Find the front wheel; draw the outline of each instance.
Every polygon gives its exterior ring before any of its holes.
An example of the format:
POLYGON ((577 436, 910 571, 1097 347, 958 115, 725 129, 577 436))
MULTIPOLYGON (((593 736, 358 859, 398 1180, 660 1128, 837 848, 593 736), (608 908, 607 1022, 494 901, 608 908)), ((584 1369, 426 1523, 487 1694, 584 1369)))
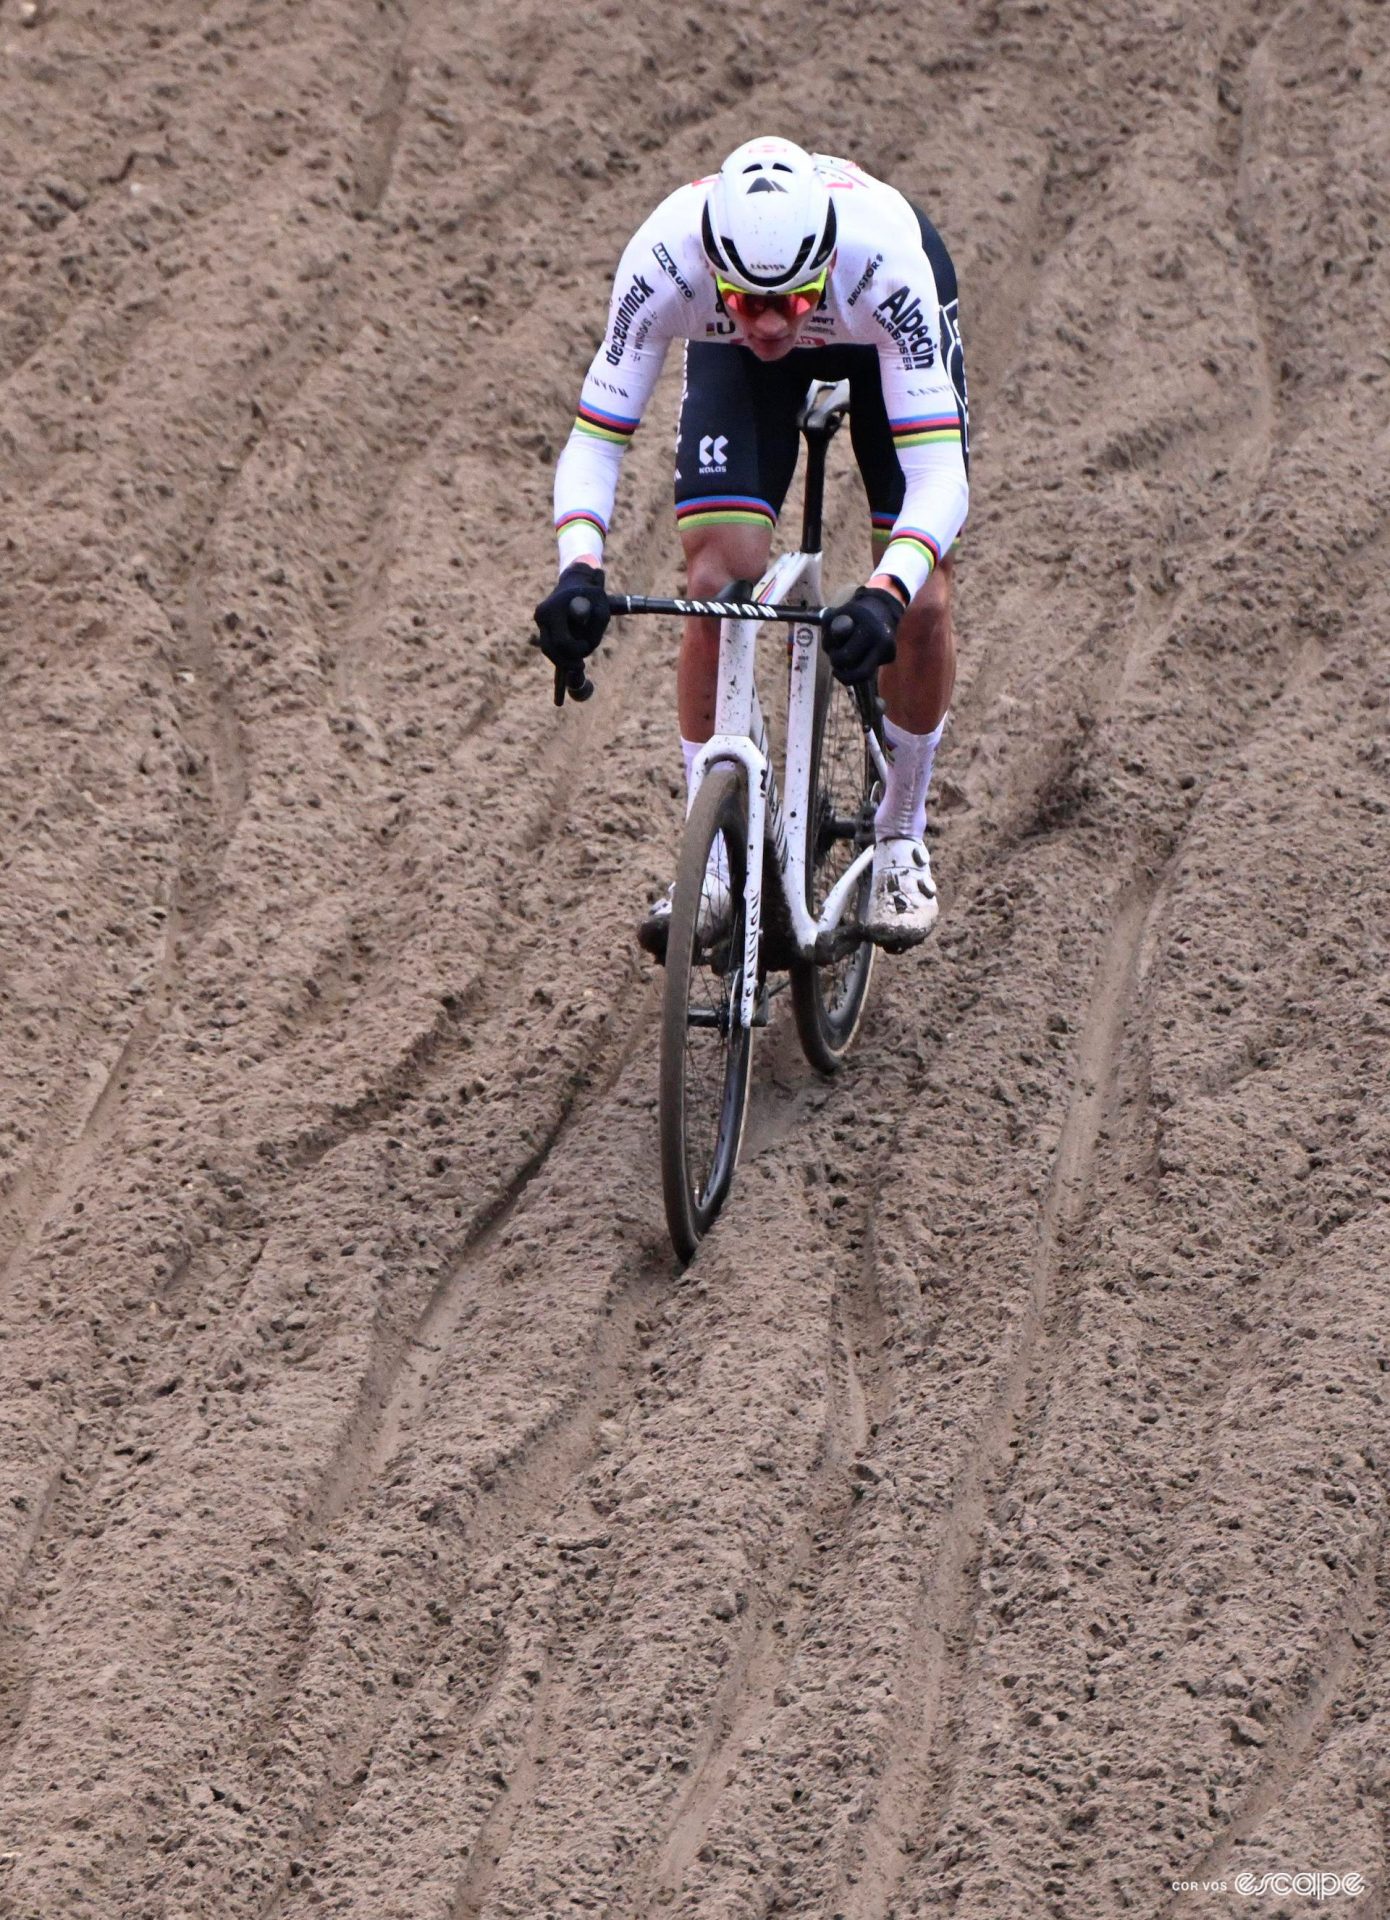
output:
MULTIPOLYGON (((806 845, 807 907, 817 919, 832 888, 860 851, 873 844, 877 778, 853 695, 833 677, 824 651, 818 649, 817 678, 806 845)), ((828 962, 797 961, 791 969, 791 992, 799 1037, 806 1057, 819 1072, 832 1074, 841 1066, 861 1023, 874 963, 875 947, 862 939, 828 962)), ((841 926, 851 927, 866 916, 873 875, 867 867, 843 915, 841 926)))
POLYGON ((742 773, 733 766, 716 764, 707 771, 686 824, 672 905, 666 954, 660 1073, 660 1146, 664 1197, 670 1237, 681 1261, 688 1261, 719 1212, 731 1184, 741 1139, 751 1070, 752 1032, 740 1021, 746 916, 747 808, 742 773), (731 896, 726 925, 700 926, 707 867, 721 849, 731 896))

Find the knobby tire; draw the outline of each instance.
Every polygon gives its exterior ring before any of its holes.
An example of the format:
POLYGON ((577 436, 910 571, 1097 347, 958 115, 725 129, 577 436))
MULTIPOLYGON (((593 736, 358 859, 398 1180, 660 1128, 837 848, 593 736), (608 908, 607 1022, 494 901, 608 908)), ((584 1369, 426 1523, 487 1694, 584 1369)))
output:
POLYGON ((664 1200, 671 1239, 681 1261, 688 1262, 716 1217, 731 1185, 742 1135, 751 1067, 753 1032, 739 1024, 738 1007, 743 971, 747 821, 746 797, 741 769, 717 764, 707 771, 686 824, 675 886, 666 954, 660 1077, 660 1143, 664 1200), (706 951, 698 941, 698 922, 704 878, 711 848, 722 835, 727 852, 733 913, 728 934, 706 951), (707 1023, 691 1026, 692 1011, 707 1023))
MULTIPOLYGON (((810 791, 806 828, 807 907, 817 918, 835 880, 863 845, 871 841, 876 772, 863 741, 862 728, 850 694, 834 680, 825 653, 818 648, 810 791), (832 823, 858 817, 858 834, 851 840, 832 834, 832 823)), ((840 1069, 858 1031, 868 995, 876 948, 863 940, 842 958, 823 964, 797 960, 790 969, 793 1007, 802 1048, 811 1065, 826 1076, 840 1069)), ((863 919, 872 885, 872 872, 867 870, 841 921, 841 925, 863 919)))

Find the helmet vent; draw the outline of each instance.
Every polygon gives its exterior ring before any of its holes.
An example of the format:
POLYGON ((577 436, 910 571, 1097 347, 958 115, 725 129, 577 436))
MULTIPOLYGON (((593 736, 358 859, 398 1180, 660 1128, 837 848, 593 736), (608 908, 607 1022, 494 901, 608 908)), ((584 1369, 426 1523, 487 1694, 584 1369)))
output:
POLYGON ((748 190, 749 194, 773 192, 784 193, 788 190, 765 176, 753 181, 748 190))

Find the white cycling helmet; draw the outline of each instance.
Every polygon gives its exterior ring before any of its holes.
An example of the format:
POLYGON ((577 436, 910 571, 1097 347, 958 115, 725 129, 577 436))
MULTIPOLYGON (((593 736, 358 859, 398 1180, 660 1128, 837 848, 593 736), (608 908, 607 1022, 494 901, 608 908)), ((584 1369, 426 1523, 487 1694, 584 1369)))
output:
POLYGON ((702 243, 715 272, 734 285, 752 294, 776 295, 804 285, 820 274, 835 248, 837 224, 832 197, 816 173, 811 155, 790 141, 768 136, 746 142, 725 160, 708 193, 702 219, 702 243))

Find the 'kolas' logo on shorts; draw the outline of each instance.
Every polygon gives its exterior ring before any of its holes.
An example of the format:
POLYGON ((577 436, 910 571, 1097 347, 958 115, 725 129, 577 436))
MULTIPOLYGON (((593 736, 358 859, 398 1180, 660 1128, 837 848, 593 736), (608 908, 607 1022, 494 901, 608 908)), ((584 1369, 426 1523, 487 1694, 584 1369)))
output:
POLYGON ((635 275, 630 289, 623 296, 613 317, 610 343, 604 355, 609 364, 616 366, 620 363, 626 346, 629 330, 638 311, 652 295, 654 289, 639 275, 635 275))
POLYGON ((706 474, 727 471, 727 435, 711 436, 707 435, 702 437, 699 446, 700 474, 706 474))
POLYGON ((933 366, 936 354, 931 325, 916 296, 903 286, 887 296, 875 309, 875 316, 900 349, 904 366, 924 370, 933 366))

